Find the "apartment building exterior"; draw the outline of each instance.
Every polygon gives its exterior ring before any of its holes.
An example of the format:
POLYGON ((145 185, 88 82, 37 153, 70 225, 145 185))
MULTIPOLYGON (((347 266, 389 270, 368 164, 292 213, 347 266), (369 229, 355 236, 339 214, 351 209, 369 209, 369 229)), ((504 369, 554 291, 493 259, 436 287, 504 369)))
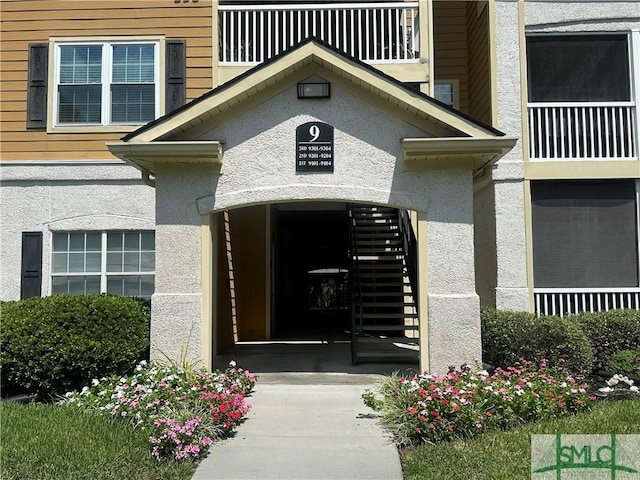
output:
MULTIPOLYGON (((378 239, 355 245, 355 230, 389 215, 384 207, 408 211, 415 248, 415 281, 399 293, 414 300, 403 306, 398 326, 419 335, 420 367, 439 371, 480 357, 479 304, 557 314, 616 307, 639 308, 638 259, 638 85, 640 20, 635 2, 448 1, 384 2, 255 2, 196 0, 149 0, 138 2, 3 1, 2 40, 1 288, 3 300, 67 292, 135 295, 152 298, 152 351, 178 357, 182 347, 210 366, 214 356, 239 341, 310 335, 315 327, 332 324, 339 330, 354 329, 344 310, 355 309, 349 301, 340 303, 335 293, 368 268, 379 273, 371 297, 399 296, 380 289, 394 265, 356 266, 354 248, 363 250, 378 239), (354 227, 359 206, 367 206, 369 217, 354 227)), ((373 305, 374 316, 387 316, 387 302, 373 305)), ((373 334, 393 327, 375 319, 373 334)), ((399 257, 385 236, 383 252, 399 257)))

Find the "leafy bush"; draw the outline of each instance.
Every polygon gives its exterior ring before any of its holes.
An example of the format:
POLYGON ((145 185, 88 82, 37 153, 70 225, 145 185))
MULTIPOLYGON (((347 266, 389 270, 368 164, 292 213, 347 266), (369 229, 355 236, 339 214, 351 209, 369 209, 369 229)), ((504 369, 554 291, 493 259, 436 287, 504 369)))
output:
POLYGON ((150 312, 147 303, 127 297, 89 295, 83 296, 58 295, 1 304, 0 340, 2 348, 0 359, 3 395, 26 392, 35 393, 42 397, 60 394, 87 384, 91 379, 116 373, 120 374, 132 371, 138 361, 145 357, 148 345, 150 312))
POLYGON ((583 313, 567 318, 573 322, 579 324, 591 342, 593 352, 595 359, 594 368, 609 370, 608 359, 621 350, 631 350, 640 351, 640 311, 619 309, 595 313, 583 313))
POLYGON ((640 377, 640 351, 628 350, 620 350, 609 357, 607 362, 610 370, 619 373, 640 377))
POLYGON ((140 428, 148 432, 153 456, 158 459, 184 460, 200 458, 205 455, 213 440, 230 435, 248 413, 250 406, 245 403, 245 397, 252 391, 256 381, 256 376, 245 370, 236 367, 233 361, 224 372, 218 371, 211 373, 188 366, 149 364, 141 361, 132 375, 92 381, 91 387, 86 386, 79 392, 66 393, 66 403, 89 409, 130 423, 136 428, 140 428))
POLYGON ((542 359, 538 370, 531 362, 518 363, 504 370, 498 368, 493 376, 484 371, 474 371, 467 369, 461 372, 450 372, 443 376, 424 374, 409 377, 396 376, 386 377, 380 388, 381 399, 369 390, 363 394, 364 403, 380 413, 383 422, 399 446, 407 446, 473 437, 488 430, 509 428, 528 422, 559 417, 590 408, 590 401, 595 398, 588 396, 584 385, 578 384, 572 376, 560 368, 548 369, 546 360, 542 359))
POLYGON ((594 361, 590 342, 579 324, 564 318, 549 316, 537 318, 533 313, 505 311, 488 308, 481 309, 483 358, 486 363, 505 368, 522 358, 531 361, 538 362, 545 357, 553 366, 561 364, 571 373, 577 375, 586 375, 592 371, 594 361))

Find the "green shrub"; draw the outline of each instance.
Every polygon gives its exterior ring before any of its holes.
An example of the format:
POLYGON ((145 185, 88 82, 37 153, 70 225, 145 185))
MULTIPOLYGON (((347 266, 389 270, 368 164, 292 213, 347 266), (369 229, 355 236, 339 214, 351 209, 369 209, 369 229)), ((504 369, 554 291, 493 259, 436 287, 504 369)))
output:
POLYGON ((545 357, 553 366, 561 364, 570 372, 577 375, 586 375, 592 371, 594 358, 589 340, 578 324, 567 319, 553 316, 537 317, 531 313, 504 311, 487 308, 481 309, 483 359, 487 363, 504 368, 515 363, 521 358, 538 363, 545 357))
POLYGON ((147 304, 133 298, 95 295, 77 296, 67 294, 5 303, 0 304, 2 319, 0 326, 0 365, 3 395, 28 392, 45 397, 78 388, 95 378, 132 371, 138 361, 146 357, 148 344, 150 311, 147 304))
POLYGON ((568 317, 572 321, 579 324, 591 342, 595 361, 594 368, 599 369, 610 369, 608 359, 617 352, 621 350, 640 350, 640 311, 620 309, 594 313, 583 313, 568 317))
POLYGON ((608 358, 608 367, 612 372, 621 374, 632 375, 640 378, 640 351, 636 350, 620 350, 608 358))

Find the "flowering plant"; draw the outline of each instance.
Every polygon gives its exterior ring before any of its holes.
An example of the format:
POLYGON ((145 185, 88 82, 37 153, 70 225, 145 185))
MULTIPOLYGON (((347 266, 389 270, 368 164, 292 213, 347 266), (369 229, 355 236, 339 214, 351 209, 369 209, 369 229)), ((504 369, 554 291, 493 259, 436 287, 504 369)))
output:
POLYGON ((640 393, 640 390, 638 386, 634 384, 634 380, 629 378, 625 375, 615 374, 610 379, 606 380, 606 386, 598 389, 601 392, 606 394, 614 392, 616 390, 615 386, 623 387, 623 385, 629 386, 629 391, 633 393, 640 393))
POLYGON ((383 423, 389 428, 397 443, 402 446, 430 442, 446 441, 455 438, 469 438, 490 429, 504 429, 523 423, 564 415, 589 408, 589 402, 595 398, 588 395, 585 387, 561 369, 549 369, 544 359, 537 368, 527 361, 522 360, 507 369, 497 369, 494 374, 465 367, 461 372, 452 371, 442 376, 426 373, 409 377, 393 375, 383 382, 380 389, 381 399, 368 390, 363 396, 365 403, 380 413, 383 423))
POLYGON ((134 373, 129 376, 94 379, 91 386, 86 386, 79 392, 70 392, 65 395, 65 402, 87 408, 128 421, 136 427, 148 432, 153 454, 157 459, 170 458, 177 460, 201 457, 206 453, 210 444, 216 439, 231 434, 248 412, 251 406, 245 403, 245 397, 252 391, 256 381, 256 376, 231 362, 225 371, 208 372, 187 366, 148 364, 144 361, 137 365, 134 373))

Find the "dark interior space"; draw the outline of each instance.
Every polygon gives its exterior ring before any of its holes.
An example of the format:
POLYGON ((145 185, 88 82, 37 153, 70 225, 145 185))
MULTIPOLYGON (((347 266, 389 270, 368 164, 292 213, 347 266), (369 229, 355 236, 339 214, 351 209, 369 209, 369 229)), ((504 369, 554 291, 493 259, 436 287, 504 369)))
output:
POLYGON ((348 254, 349 246, 348 215, 344 210, 332 210, 280 211, 278 215, 275 244, 275 305, 274 332, 276 338, 285 339, 349 338, 348 333, 350 326, 350 294, 348 273, 350 266, 348 254))

